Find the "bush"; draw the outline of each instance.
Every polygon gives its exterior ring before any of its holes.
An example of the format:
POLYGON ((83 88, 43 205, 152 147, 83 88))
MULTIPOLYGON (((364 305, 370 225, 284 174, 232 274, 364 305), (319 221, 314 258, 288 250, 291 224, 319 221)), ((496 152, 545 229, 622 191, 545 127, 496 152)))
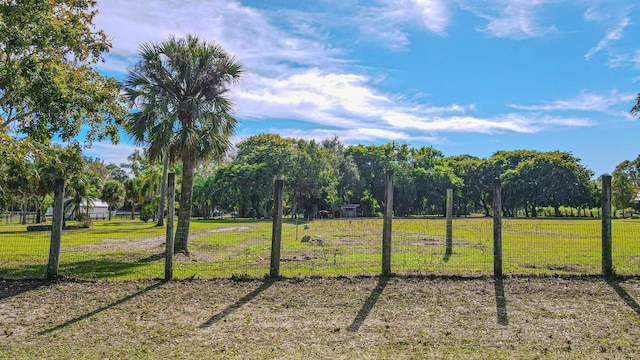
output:
POLYGON ((155 211, 155 207, 151 204, 147 204, 143 206, 142 207, 140 213, 140 219, 145 222, 147 222, 153 218, 155 211))
POLYGON ((83 216, 82 214, 78 220, 79 226, 79 227, 84 228, 89 228, 93 225, 93 221, 89 215, 83 214, 83 216))

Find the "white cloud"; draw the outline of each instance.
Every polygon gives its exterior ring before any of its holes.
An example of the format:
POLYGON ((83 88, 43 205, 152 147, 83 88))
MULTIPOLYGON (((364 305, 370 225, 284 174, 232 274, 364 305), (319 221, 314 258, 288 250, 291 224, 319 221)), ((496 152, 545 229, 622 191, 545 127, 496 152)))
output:
MULTIPOLYGON (((100 12, 95 23, 113 38, 113 48, 102 69, 122 73, 136 60, 139 44, 166 40, 169 34, 182 35, 195 32, 204 39, 216 41, 236 55, 246 67, 242 82, 233 92, 237 116, 248 121, 293 120, 315 125, 317 129, 307 130, 280 129, 276 131, 286 136, 324 138, 337 134, 346 142, 387 140, 432 142, 443 141, 433 134, 445 132, 471 132, 488 134, 502 132, 532 133, 554 126, 587 126, 591 123, 586 119, 509 114, 482 118, 470 115, 477 111, 474 104, 448 104, 433 106, 420 97, 408 99, 401 94, 387 93, 379 89, 380 74, 371 75, 371 70, 357 66, 346 57, 347 50, 330 47, 313 21, 303 22, 314 14, 296 12, 297 25, 292 31, 274 25, 270 19, 276 15, 241 5, 238 1, 225 0, 145 1, 110 0, 98 2, 100 12)), ((405 26, 414 24, 439 35, 446 35, 446 28, 450 21, 449 2, 442 0, 382 0, 374 7, 366 7, 370 23, 379 30, 380 35, 394 37, 400 45, 406 37, 405 26)), ((522 2, 508 2, 498 17, 492 17, 486 30, 497 36, 536 36, 551 29, 535 25, 535 11, 542 1, 522 2)), ((135 147, 122 145, 111 147, 97 142, 98 151, 92 152, 110 162, 122 162, 135 147)), ((356 26, 366 24, 364 15, 356 26)), ((513 105, 515 109, 530 110, 523 106, 513 105)))
POLYGON ((443 36, 447 34, 446 30, 450 22, 451 15, 446 1, 440 0, 381 0, 379 6, 366 7, 359 10, 360 14, 353 18, 367 38, 376 40, 385 47, 394 48, 403 48, 411 43, 405 30, 409 26, 416 26, 438 35, 443 36))
POLYGON ((612 90, 609 94, 602 95, 596 94, 584 93, 572 98, 554 101, 549 103, 536 105, 523 105, 511 104, 507 106, 514 108, 514 109, 534 111, 576 111, 593 112, 612 113, 612 107, 619 104, 627 104, 635 98, 635 94, 622 94, 612 90))
POLYGON ((348 129, 359 127, 366 127, 372 124, 384 124, 383 119, 388 112, 414 114, 423 117, 430 117, 448 114, 463 114, 476 108, 474 104, 466 106, 457 104, 439 107, 405 102, 400 97, 382 93, 370 86, 370 79, 363 75, 347 74, 325 73, 318 69, 302 70, 288 77, 276 79, 258 78, 249 80, 252 87, 236 92, 238 115, 244 118, 255 119, 268 118, 289 119, 348 129))
POLYGON ((594 55, 599 52, 608 47, 610 43, 614 42, 622 38, 624 29, 631 24, 630 18, 625 17, 620 20, 615 28, 608 32, 604 38, 598 42, 596 46, 592 48, 585 54, 585 57, 588 61, 594 55))
POLYGON ((140 148, 136 146, 124 143, 120 143, 116 145, 108 142, 94 142, 91 147, 83 150, 83 153, 88 156, 102 159, 106 164, 111 163, 118 165, 128 162, 127 157, 135 151, 135 150, 140 148))
POLYGON ((351 144, 383 142, 393 141, 410 142, 442 143, 442 139, 432 136, 424 136, 412 134, 406 132, 373 128, 359 128, 353 129, 337 131, 336 130, 322 129, 303 130, 297 129, 271 129, 271 132, 278 133, 285 137, 289 137, 320 141, 334 136, 338 136, 341 142, 348 145, 351 144))
POLYGON ((538 23, 538 12, 548 0, 499 0, 491 2, 471 0, 460 0, 459 2, 461 7, 472 12, 476 15, 489 21, 488 25, 477 29, 493 37, 523 39, 543 36, 556 31, 556 27, 552 25, 545 26, 538 23))
MULTIPOLYGON (((133 2, 126 0, 112 0, 98 3, 99 12, 95 20, 96 26, 102 29, 113 38, 113 48, 107 59, 106 68, 112 70, 118 66, 134 63, 140 44, 147 42, 159 42, 167 39, 169 35, 183 36, 189 33, 195 33, 205 40, 218 42, 226 49, 240 58, 250 72, 268 74, 288 71, 288 67, 283 63, 303 65, 329 66, 343 61, 337 57, 339 50, 328 48, 325 43, 306 38, 293 36, 270 24, 266 16, 255 9, 241 5, 238 1, 216 0, 187 0, 178 2, 152 1, 133 2)), ((118 70, 123 73, 127 68, 123 67, 118 70)))

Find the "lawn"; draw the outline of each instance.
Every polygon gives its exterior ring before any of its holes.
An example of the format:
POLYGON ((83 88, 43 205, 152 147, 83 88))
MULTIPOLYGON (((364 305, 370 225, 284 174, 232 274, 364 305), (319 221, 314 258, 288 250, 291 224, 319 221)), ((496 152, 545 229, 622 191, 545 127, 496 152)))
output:
POLYGON ((525 359, 629 359, 640 357, 640 281, 636 278, 604 280, 598 277, 528 277, 509 277, 496 283, 489 277, 466 278, 446 277, 323 277, 292 278, 275 281, 243 278, 162 282, 155 280, 127 281, 0 281, 0 359, 102 359, 125 358, 158 359, 228 358, 251 359, 364 359, 368 358, 525 359))
MULTIPOLYGON (((164 229, 138 220, 100 220, 89 229, 70 229, 63 232, 60 272, 63 276, 85 279, 151 279, 164 277, 164 229)), ((382 219, 360 219, 320 220, 296 223, 288 220, 283 224, 281 274, 288 277, 377 275, 381 268, 382 219)), ((505 274, 572 274, 577 275, 601 273, 601 232, 599 219, 503 219, 503 264, 505 274)), ((394 219, 392 243, 392 272, 406 275, 442 275, 471 276, 490 275, 493 270, 493 243, 492 220, 487 218, 461 218, 453 220, 453 254, 445 257, 445 221, 441 218, 424 219, 394 219)), ((240 220, 193 220, 191 225, 190 256, 176 256, 175 275, 179 278, 227 278, 235 275, 259 278, 268 274, 271 242, 271 221, 240 220)), ((49 244, 49 232, 27 232, 24 225, 0 224, 0 278, 39 278, 45 273, 49 244)), ((615 272, 624 275, 640 275, 640 220, 613 220, 613 251, 615 272)))

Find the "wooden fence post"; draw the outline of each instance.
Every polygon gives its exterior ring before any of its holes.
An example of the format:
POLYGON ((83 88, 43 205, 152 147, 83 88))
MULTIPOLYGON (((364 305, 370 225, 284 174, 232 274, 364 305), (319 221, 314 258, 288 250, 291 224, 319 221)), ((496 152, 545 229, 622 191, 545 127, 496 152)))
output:
POLYGON ((453 204, 453 189, 447 189, 446 192, 446 247, 445 256, 449 257, 452 253, 452 226, 453 204))
POLYGON ((167 197, 168 212, 166 220, 166 235, 165 266, 165 280, 167 281, 173 279, 174 251, 174 227, 175 205, 175 173, 168 173, 167 182, 167 188, 168 192, 167 197))
POLYGON ((382 275, 387 276, 391 274, 391 244, 392 230, 393 208, 393 171, 389 170, 385 176, 385 208, 383 224, 382 254, 382 275))
POLYGON ((493 182, 493 199, 492 203, 493 209, 493 230, 494 234, 493 238, 494 246, 494 278, 501 278, 503 274, 502 269, 502 221, 501 210, 502 206, 501 201, 501 182, 497 177, 493 182))
POLYGON ((602 272, 604 276, 609 276, 613 275, 612 248, 612 233, 611 210, 611 185, 612 175, 603 175, 602 178, 602 253, 602 272))
POLYGON ((52 226, 50 238, 50 249, 47 270, 47 278, 52 279, 58 277, 59 268, 61 241, 64 213, 64 187, 65 179, 58 179, 55 181, 54 200, 54 205, 52 221, 52 226))
POLYGON ((274 278, 279 276, 280 259, 281 249, 282 227, 283 210, 284 190, 284 180, 275 180, 274 187, 274 212, 272 232, 271 254, 270 271, 270 277, 274 278))

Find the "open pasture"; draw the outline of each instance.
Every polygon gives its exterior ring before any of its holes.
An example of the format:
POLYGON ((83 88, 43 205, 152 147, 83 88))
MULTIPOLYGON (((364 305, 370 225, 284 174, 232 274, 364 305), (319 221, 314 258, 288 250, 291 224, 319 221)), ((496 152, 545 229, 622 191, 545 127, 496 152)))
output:
MULTIPOLYGON (((296 223, 288 219, 283 226, 280 273, 285 276, 336 276, 375 275, 381 272, 382 218, 321 220, 296 223)), ((162 277, 164 269, 164 229, 136 220, 115 220, 111 221, 96 221, 90 229, 70 229, 63 232, 60 272, 63 276, 86 279, 149 279, 162 277)), ((393 222, 392 251, 392 271, 399 274, 476 276, 492 274, 493 268, 493 239, 492 220, 488 218, 458 218, 453 220, 453 253, 445 257, 445 220, 441 218, 396 218, 393 222)), ((507 219, 503 221, 503 265, 505 274, 599 274, 601 270, 601 220, 583 219, 507 219)), ((268 221, 234 220, 192 220, 189 256, 177 255, 174 274, 179 278, 208 278, 238 276, 262 277, 269 272, 272 223, 268 221)), ((27 232, 24 225, 2 224, 0 228, 0 278, 38 278, 44 275, 48 256, 49 232, 27 232)), ((613 262, 616 273, 624 275, 640 275, 640 220, 613 220, 613 262)))

